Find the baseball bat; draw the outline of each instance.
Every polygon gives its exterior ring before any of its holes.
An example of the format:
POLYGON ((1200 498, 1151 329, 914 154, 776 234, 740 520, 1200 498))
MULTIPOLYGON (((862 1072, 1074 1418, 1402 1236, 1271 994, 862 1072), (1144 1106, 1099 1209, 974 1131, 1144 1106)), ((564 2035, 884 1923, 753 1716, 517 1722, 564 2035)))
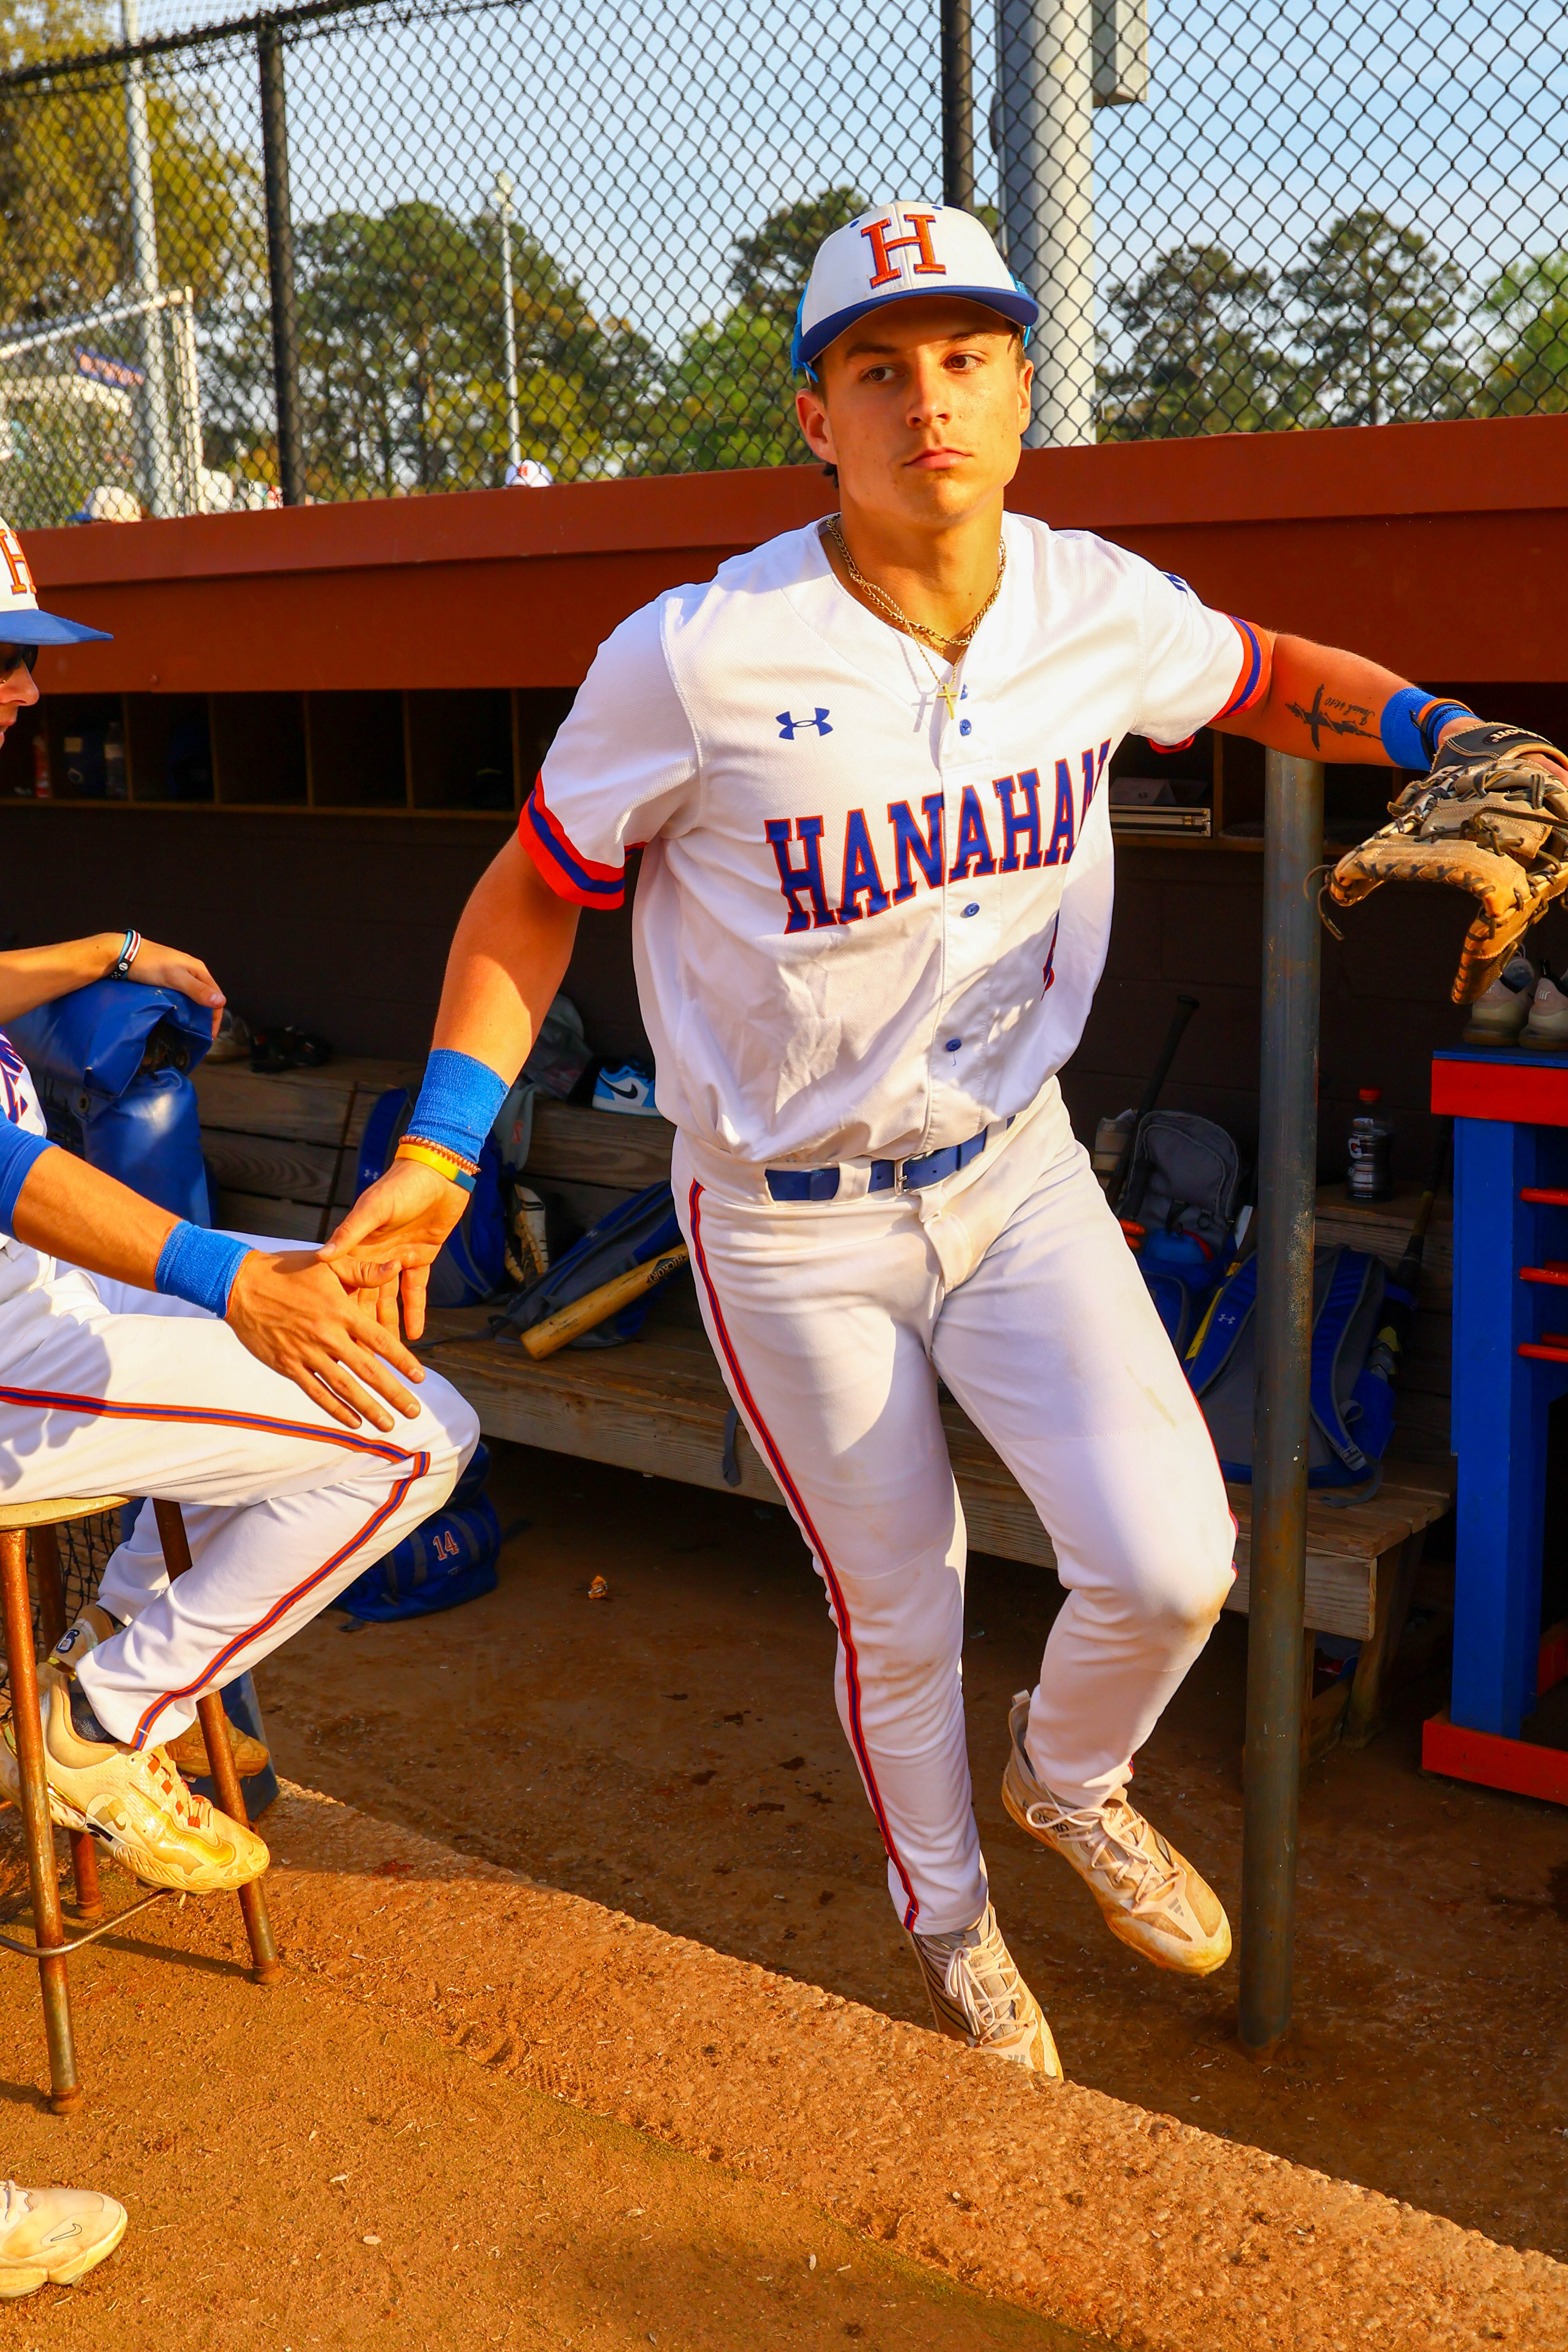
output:
POLYGON ((521 1334, 522 1347, 535 1360, 549 1356, 575 1338, 595 1327, 689 1263, 686 1244, 678 1243, 673 1248, 630 1268, 561 1308, 521 1334))
POLYGON ((1159 1057, 1151 1075, 1107 1192, 1109 1200, 1119 1213, 1123 1209, 1131 1171, 1131 1159, 1138 1130, 1144 1118, 1155 1108, 1186 1026, 1200 1003, 1195 997, 1181 993, 1159 1057))

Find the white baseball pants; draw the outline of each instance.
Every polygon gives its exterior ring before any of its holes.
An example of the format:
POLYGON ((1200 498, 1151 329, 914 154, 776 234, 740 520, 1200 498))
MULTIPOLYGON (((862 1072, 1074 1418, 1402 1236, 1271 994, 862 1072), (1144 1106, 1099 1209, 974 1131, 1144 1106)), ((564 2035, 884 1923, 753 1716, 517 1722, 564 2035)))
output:
POLYGON ((1032 1702, 1027 1747, 1037 1777, 1067 1805, 1096 1802, 1124 1787, 1137 1749, 1205 1643, 1232 1583, 1235 1526, 1207 1429, 1118 1225, 1070 1129, 1054 1082, 1037 1108, 962 1173, 921 1192, 868 1193, 826 1203, 774 1204, 758 1171, 678 1139, 674 1188, 708 1330, 735 1402, 814 1554, 838 1634, 837 1706, 889 1853, 889 1889, 905 1926, 954 1932, 981 1916, 987 1884, 972 1808, 961 1692, 965 1531, 938 1411, 938 1375, 1016 1477, 1051 1535, 1068 1598, 1052 1628, 1032 1702))
POLYGON ((99 1597, 126 1629, 82 1660, 78 1675, 97 1717, 117 1738, 139 1747, 172 1739, 194 1719, 195 1698, 233 1680, 280 1645, 447 1498, 479 1434, 471 1407, 433 1371, 414 1389, 420 1412, 384 1436, 365 1423, 353 1433, 334 1423, 291 1383, 251 1357, 226 1325, 205 1310, 53 1262, 13 1243, 0 1257, 0 1495, 10 1503, 110 1493, 159 1496, 181 1503, 194 1564, 174 1583, 168 1580, 150 1507, 110 1559, 99 1597))

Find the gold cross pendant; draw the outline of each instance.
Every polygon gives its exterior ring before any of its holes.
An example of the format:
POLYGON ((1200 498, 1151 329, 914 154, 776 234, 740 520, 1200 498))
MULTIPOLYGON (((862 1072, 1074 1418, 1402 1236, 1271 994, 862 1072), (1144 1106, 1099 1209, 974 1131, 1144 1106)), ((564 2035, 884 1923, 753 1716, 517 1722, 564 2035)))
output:
POLYGON ((936 689, 946 702, 950 721, 955 718, 956 714, 954 691, 952 684, 939 684, 936 689))

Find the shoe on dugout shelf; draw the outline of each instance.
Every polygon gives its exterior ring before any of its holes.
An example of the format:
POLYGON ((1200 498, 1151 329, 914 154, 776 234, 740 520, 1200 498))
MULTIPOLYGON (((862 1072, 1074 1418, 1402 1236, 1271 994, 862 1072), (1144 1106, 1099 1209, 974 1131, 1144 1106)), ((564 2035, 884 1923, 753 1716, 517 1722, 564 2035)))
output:
POLYGON ((1544 971, 1536 983, 1521 1034, 1523 1045, 1552 1048, 1568 1047, 1568 995, 1544 971))
MULTIPOLYGON (((234 1891, 262 1874, 269 1861, 268 1848, 247 1826, 236 1823, 187 1787, 163 1748, 138 1750, 82 1737, 72 1721, 69 1676, 50 1662, 39 1671, 40 1696, 51 1819, 64 1829, 92 1832, 132 1874, 143 1884, 193 1895, 234 1891)), ((4 1725, 5 1784, 14 1796, 17 1784, 15 1722, 9 1716, 4 1725)))
POLYGON ((26 2189, 10 2180, 0 2181, 0 2300, 22 2297, 48 2284, 65 2286, 76 2284, 115 2249, 126 2232, 127 2210, 115 2200, 99 2192, 60 2188, 26 2189))
POLYGON ((1537 976, 1528 958, 1521 955, 1514 957, 1494 981, 1470 1006, 1468 1021, 1463 1034, 1463 1042, 1499 1046, 1516 1045, 1530 1013, 1537 976))
POLYGON ((633 1064, 628 1063, 616 1069, 601 1069, 595 1080, 593 1096, 593 1108, 657 1117, 661 1116, 655 1098, 655 1078, 633 1064))
MULTIPOLYGON (((71 1627, 60 1638, 50 1655, 62 1667, 70 1673, 81 1657, 122 1629, 121 1623, 97 1603, 87 1605, 71 1627)), ((207 1777, 210 1768, 204 1735, 198 1721, 191 1725, 174 1739, 162 1744, 179 1773, 186 1779, 207 1777)), ((225 1716, 225 1727, 237 1773, 240 1780, 255 1776, 266 1769, 270 1760, 268 1748, 225 1716)))
POLYGON ((1061 1804, 1035 1776, 1025 1746, 1031 1696, 1026 1691, 1015 1695, 1009 1720, 1009 1753, 1002 1788, 1004 1804, 1017 1826, 1063 1856, 1089 1885, 1112 1934, 1162 1969, 1204 1977, 1218 1969, 1231 1954, 1231 1933, 1223 1905, 1195 1869, 1120 1795, 1095 1806, 1071 1810, 1061 1804))
POLYGON ((1055 2082, 1064 2079, 1061 2065, 1046 2018, 1021 1977, 1002 1937, 990 1903, 980 1919, 972 1928, 949 1934, 911 1934, 938 2032, 1055 2082))

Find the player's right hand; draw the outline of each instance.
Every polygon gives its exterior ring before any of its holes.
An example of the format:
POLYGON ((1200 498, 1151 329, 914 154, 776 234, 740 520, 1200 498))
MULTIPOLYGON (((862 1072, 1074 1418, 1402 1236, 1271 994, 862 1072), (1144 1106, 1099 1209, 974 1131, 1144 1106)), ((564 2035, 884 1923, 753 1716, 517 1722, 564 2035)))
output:
POLYGON ((224 992, 205 963, 194 955, 143 938, 131 974, 137 982, 175 990, 209 1010, 216 1038, 226 1000, 224 992))
POLYGON ((364 1258, 342 1259, 336 1272, 325 1262, 326 1252, 252 1250, 240 1264, 231 1288, 226 1319, 253 1356, 295 1382, 311 1402, 350 1430, 365 1419, 384 1433, 395 1429, 394 1412, 414 1419, 419 1407, 391 1368, 419 1382, 424 1370, 374 1309, 375 1296, 396 1278, 397 1265, 364 1258))
POLYGON ((322 1248, 323 1262, 340 1269, 350 1260, 384 1261, 395 1271, 379 1295, 378 1308, 383 1325, 395 1333, 397 1302, 401 1297, 405 1329, 410 1341, 417 1340, 424 1331, 428 1267, 461 1219, 470 1195, 423 1162, 407 1159, 398 1160, 354 1202, 322 1248))

